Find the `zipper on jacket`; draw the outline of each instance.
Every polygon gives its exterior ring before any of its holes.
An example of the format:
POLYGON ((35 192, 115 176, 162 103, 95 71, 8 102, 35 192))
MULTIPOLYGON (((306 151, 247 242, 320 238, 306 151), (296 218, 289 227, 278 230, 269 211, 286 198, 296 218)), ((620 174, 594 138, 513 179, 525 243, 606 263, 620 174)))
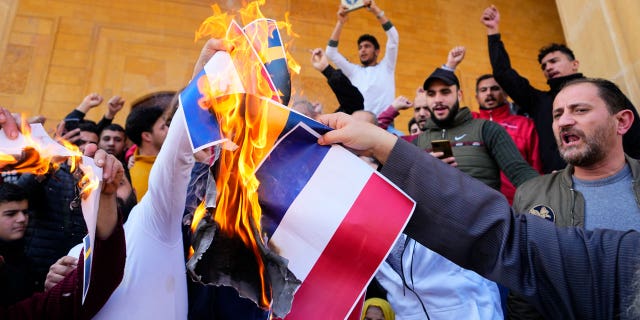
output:
POLYGON ((571 213, 570 211, 571 217, 571 226, 575 226, 575 214, 574 216, 575 208, 576 194, 576 190, 572 187, 568 188, 571 192, 571 213))

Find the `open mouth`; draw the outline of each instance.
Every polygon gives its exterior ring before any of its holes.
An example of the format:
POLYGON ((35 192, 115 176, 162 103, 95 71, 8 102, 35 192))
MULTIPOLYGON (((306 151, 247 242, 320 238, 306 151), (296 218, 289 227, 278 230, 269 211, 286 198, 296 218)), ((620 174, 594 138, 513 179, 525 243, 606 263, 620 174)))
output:
POLYGON ((564 145, 569 146, 577 144, 580 139, 581 139, 578 135, 568 132, 563 132, 565 133, 561 133, 561 141, 562 141, 564 145))

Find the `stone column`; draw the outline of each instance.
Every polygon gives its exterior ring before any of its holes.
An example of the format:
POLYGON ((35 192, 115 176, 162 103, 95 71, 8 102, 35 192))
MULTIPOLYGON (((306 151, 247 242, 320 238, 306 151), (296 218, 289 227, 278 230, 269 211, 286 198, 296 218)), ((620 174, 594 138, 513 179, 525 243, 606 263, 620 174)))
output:
POLYGON ((634 104, 636 108, 640 108, 640 32, 640 20, 637 19, 637 15, 640 11, 640 1, 632 0, 556 0, 558 9, 568 46, 572 49, 580 63, 580 69, 586 76, 605 78, 615 82, 634 104))

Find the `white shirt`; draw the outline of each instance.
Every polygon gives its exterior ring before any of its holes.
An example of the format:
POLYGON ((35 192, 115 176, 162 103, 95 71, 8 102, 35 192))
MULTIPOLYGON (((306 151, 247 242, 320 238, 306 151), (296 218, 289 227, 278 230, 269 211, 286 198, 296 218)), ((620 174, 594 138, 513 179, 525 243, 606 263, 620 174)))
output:
POLYGON ((94 319, 186 319, 188 310, 186 280, 186 270, 184 261, 181 224, 186 198, 187 187, 194 161, 186 130, 183 109, 179 108, 176 112, 165 141, 149 175, 149 187, 147 193, 132 210, 128 219, 124 226, 127 254, 123 280, 94 319))
MULTIPOLYGON (((375 276, 378 281, 387 291, 387 298, 396 314, 396 320, 421 320, 426 318, 423 309, 423 305, 431 320, 444 319, 504 319, 501 307, 500 293, 495 283, 482 277, 474 272, 462 268, 433 251, 410 239, 401 256, 403 276, 407 287, 403 285, 401 275, 397 272, 385 261, 381 266, 375 276)), ((404 243, 407 236, 402 235, 397 241, 404 243)))
POLYGON ((399 35, 394 25, 393 27, 386 31, 387 36, 386 49, 384 57, 377 65, 366 67, 362 65, 350 63, 344 56, 339 53, 337 47, 327 46, 326 51, 327 56, 345 75, 351 81, 352 85, 358 88, 364 98, 364 110, 373 112, 377 115, 392 104, 395 98, 395 69, 398 52, 399 35))

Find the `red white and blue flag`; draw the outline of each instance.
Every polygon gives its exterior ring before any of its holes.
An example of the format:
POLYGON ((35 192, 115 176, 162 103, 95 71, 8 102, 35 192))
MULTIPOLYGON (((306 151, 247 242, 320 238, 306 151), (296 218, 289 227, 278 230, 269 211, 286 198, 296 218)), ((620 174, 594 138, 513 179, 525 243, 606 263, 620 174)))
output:
POLYGON ((269 238, 269 247, 290 262, 288 267, 302 283, 295 294, 292 309, 285 319, 343 319, 347 317, 408 221, 415 207, 415 202, 363 161, 339 145, 323 146, 317 144, 318 135, 301 124, 286 134, 276 145, 257 170, 256 175, 260 183, 258 191, 262 211, 262 228, 269 238))
MULTIPOLYGON (((286 63, 280 55, 282 48, 271 42, 257 42, 269 45, 268 58, 260 71, 247 75, 244 71, 248 61, 261 59, 255 50, 241 56, 219 51, 213 56, 197 79, 203 78, 217 97, 245 93, 245 102, 266 107, 267 147, 271 151, 265 158, 256 172, 260 185, 258 191, 262 212, 262 231, 267 235, 270 248, 289 261, 288 267, 302 283, 295 294, 292 309, 285 319, 345 319, 356 306, 367 285, 406 225, 415 207, 414 201, 360 159, 340 146, 320 146, 317 142, 318 136, 331 129, 282 105, 290 89, 283 90, 280 86, 290 86, 282 71, 280 79, 270 80, 286 63), (256 91, 255 80, 265 79, 278 89, 265 94, 256 91)), ((183 107, 189 135, 194 151, 225 141, 218 120, 210 111, 200 106, 199 101, 204 98, 195 80, 181 93, 180 102, 183 107)), ((242 29, 234 23, 227 32, 238 39, 241 32, 248 42, 256 33, 258 22, 242 29)))

